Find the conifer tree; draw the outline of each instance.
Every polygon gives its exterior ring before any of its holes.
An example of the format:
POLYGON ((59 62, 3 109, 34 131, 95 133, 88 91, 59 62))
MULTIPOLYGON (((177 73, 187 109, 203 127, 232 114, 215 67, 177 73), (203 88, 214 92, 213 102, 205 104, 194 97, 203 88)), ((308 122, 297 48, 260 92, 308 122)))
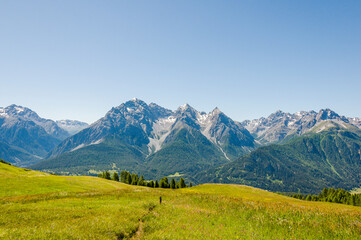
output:
POLYGON ((175 189, 176 187, 176 183, 174 179, 172 179, 171 182, 170 187, 171 189, 175 189))
POLYGON ((155 185, 153 180, 151 180, 150 183, 150 187, 154 188, 154 184, 155 185))
POLYGON ((126 176, 126 182, 124 183, 131 184, 132 182, 132 178, 129 172, 126 176))
POLYGON ((168 188, 169 188, 169 182, 167 177, 162 178, 164 179, 165 187, 168 188))
POLYGON ((324 198, 327 197, 328 193, 328 189, 326 188, 325 187, 319 195, 320 198, 324 198))
POLYGON ((110 180, 111 178, 110 173, 107 171, 105 171, 104 176, 104 178, 110 180))
POLYGON ((112 180, 117 181, 119 181, 119 176, 117 172, 114 172, 112 178, 112 180))
POLYGON ((126 183, 127 175, 128 172, 126 171, 121 171, 120 177, 120 181, 124 183, 126 183))
POLYGON ((166 185, 163 179, 161 179, 159 183, 159 187, 162 188, 166 188, 166 185))
POLYGON ((132 177, 132 181, 131 184, 134 185, 138 185, 139 179, 138 175, 136 174, 132 174, 131 179, 132 177))
POLYGON ((186 186, 185 182, 183 178, 180 178, 179 185, 180 188, 185 188, 186 186))
POLYGON ((144 186, 144 177, 142 174, 138 182, 139 187, 140 186, 144 186))

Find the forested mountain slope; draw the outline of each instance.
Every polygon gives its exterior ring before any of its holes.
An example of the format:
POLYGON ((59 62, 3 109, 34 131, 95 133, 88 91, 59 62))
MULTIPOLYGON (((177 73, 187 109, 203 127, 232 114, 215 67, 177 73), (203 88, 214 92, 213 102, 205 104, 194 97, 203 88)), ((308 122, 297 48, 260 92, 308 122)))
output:
POLYGON ((361 186, 361 142, 360 131, 356 129, 346 129, 334 125, 330 129, 317 133, 310 133, 296 138, 285 144, 275 144, 259 148, 251 153, 237 160, 198 174, 196 178, 201 182, 237 183, 244 184, 274 191, 289 192, 314 193, 321 191, 324 187, 328 187, 350 189, 361 186))

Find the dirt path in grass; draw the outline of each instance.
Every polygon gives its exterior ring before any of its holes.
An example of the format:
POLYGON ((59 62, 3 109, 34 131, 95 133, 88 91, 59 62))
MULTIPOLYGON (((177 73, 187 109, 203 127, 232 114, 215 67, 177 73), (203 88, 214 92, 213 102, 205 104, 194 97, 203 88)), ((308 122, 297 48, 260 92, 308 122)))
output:
POLYGON ((133 240, 137 240, 142 239, 144 232, 143 228, 143 224, 144 224, 142 220, 141 221, 140 219, 139 224, 137 231, 134 234, 131 239, 133 240))
POLYGON ((145 214, 140 218, 139 219, 139 223, 137 228, 136 231, 130 234, 129 238, 133 240, 138 240, 143 238, 144 234, 144 224, 143 219, 147 216, 152 213, 152 212, 155 208, 157 205, 154 204, 153 206, 150 206, 148 212, 145 214))

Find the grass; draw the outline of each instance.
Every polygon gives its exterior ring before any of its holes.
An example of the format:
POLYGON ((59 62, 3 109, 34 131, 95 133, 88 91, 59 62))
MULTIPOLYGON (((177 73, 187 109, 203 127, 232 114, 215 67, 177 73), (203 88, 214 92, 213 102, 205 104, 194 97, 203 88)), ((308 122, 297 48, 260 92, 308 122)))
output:
POLYGON ((143 187, 131 186, 116 182, 92 177, 72 177, 56 176, 33 171, 27 171, 0 163, 0 239, 163 239, 361 239, 361 208, 352 206, 320 202, 311 202, 295 199, 250 187, 238 185, 207 184, 185 189, 172 190, 168 189, 154 189, 143 187), (159 204, 159 196, 162 196, 162 205, 159 204))

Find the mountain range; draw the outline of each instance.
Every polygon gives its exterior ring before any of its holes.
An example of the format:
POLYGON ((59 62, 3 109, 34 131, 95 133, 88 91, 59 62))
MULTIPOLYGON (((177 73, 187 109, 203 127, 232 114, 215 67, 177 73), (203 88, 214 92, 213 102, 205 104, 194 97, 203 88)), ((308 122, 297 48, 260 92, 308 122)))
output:
POLYGON ((173 111, 152 103, 148 104, 138 99, 133 99, 107 111, 104 117, 90 125, 81 122, 69 120, 55 121, 41 118, 30 109, 14 105, 0 109, 0 156, 19 166, 29 166, 33 169, 60 174, 77 175, 94 175, 105 170, 121 171, 126 170, 142 174, 147 178, 159 178, 164 176, 177 177, 181 176, 196 183, 214 182, 246 184, 274 191, 314 193, 325 187, 340 187, 348 189, 360 186, 361 147, 361 119, 341 116, 329 109, 322 109, 318 112, 312 111, 303 111, 292 114, 278 111, 265 118, 238 122, 230 118, 217 108, 208 113, 198 111, 186 103, 173 111))
POLYGON ((148 177, 155 177, 179 173, 190 176, 204 169, 234 160, 240 156, 251 151, 256 147, 252 136, 241 124, 229 118, 217 108, 209 113, 200 112, 186 104, 173 111, 164 108, 154 103, 147 104, 139 99, 134 99, 112 109, 103 117, 85 129, 65 140, 50 152, 47 160, 33 166, 34 169, 66 173, 87 174, 104 169, 126 169, 132 171, 141 171, 148 177))
POLYGON ((328 122, 322 124, 327 126, 328 130, 317 133, 311 132, 295 138, 283 144, 272 144, 261 147, 249 154, 241 157, 235 161, 198 173, 197 178, 199 182, 234 183, 256 186, 265 189, 276 191, 301 193, 316 193, 322 191, 323 188, 338 188, 349 189, 358 188, 361 184, 361 137, 360 130, 352 127, 346 129, 341 125, 328 122))
POLYGON ((35 112, 28 108, 15 105, 11 105, 4 108, 0 108, 0 142, 1 156, 10 162, 20 166, 26 166, 41 160, 55 147, 62 141, 72 134, 52 120, 42 118, 35 112))
MULTIPOLYGON (((252 120, 246 120, 241 123, 252 135, 256 140, 262 144, 277 143, 284 142, 291 138, 305 134, 318 125, 323 123, 324 121, 331 120, 342 125, 349 124, 353 125, 359 128, 361 127, 361 118, 348 118, 340 115, 329 109, 321 109, 318 113, 314 111, 303 111, 292 114, 278 111, 270 115, 269 117, 252 120)), ((321 132, 323 129, 319 129, 321 132)))

